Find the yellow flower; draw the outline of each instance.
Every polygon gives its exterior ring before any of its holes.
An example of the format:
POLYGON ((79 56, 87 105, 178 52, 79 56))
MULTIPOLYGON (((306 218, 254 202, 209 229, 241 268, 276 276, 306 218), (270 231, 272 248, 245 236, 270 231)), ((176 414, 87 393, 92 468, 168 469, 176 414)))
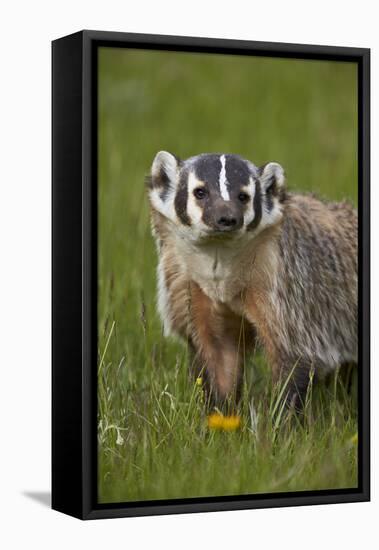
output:
POLYGON ((223 416, 222 415, 217 413, 214 413, 208 416, 208 427, 214 429, 222 429, 223 420, 223 416))
POLYGON ((236 415, 225 416, 218 413, 214 413, 208 416, 208 427, 212 429, 228 431, 234 431, 238 429, 241 424, 241 420, 240 416, 236 415))
POLYGON ((241 420, 239 416, 237 415, 232 415, 230 416, 224 417, 223 425, 223 429, 227 431, 233 431, 239 428, 241 424, 241 420))
POLYGON ((202 377, 199 376, 196 380, 196 385, 198 386, 202 386, 202 377))

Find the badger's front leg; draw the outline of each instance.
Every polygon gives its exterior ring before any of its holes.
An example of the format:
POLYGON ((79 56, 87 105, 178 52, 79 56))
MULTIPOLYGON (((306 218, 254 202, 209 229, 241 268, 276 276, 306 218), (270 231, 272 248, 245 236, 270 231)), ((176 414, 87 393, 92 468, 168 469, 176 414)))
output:
POLYGON ((248 327, 244 326, 244 320, 234 313, 226 306, 218 302, 213 302, 200 288, 196 283, 191 283, 191 328, 190 342, 193 349, 193 356, 192 367, 196 376, 201 376, 204 381, 209 405, 228 410, 233 409, 238 401, 240 396, 243 371, 243 358, 247 345, 252 344, 252 336, 248 327))
POLYGON ((239 401, 243 370, 243 360, 245 351, 254 346, 254 334, 252 326, 226 306, 219 302, 212 301, 195 282, 191 281, 175 259, 166 249, 162 248, 158 272, 159 276, 158 306, 164 325, 166 334, 176 334, 188 342, 192 353, 191 362, 191 369, 194 376, 202 378, 207 399, 210 405, 221 407, 232 406, 239 401))

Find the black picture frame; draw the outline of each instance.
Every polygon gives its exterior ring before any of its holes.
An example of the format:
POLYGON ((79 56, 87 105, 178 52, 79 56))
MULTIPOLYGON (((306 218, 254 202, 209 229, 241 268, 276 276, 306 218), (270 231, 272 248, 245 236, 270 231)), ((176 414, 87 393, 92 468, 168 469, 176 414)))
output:
POLYGON ((52 279, 52 508, 82 519, 88 519, 289 506, 366 501, 370 499, 370 163, 370 50, 361 48, 273 43, 91 31, 82 31, 54 41, 52 45, 52 206, 53 218, 52 279), (359 179, 359 370, 358 381, 359 403, 359 488, 212 498, 199 498, 98 505, 96 496, 97 478, 96 394, 97 324, 97 51, 100 46, 152 49, 309 59, 347 61, 358 63, 359 135, 358 167, 359 179))

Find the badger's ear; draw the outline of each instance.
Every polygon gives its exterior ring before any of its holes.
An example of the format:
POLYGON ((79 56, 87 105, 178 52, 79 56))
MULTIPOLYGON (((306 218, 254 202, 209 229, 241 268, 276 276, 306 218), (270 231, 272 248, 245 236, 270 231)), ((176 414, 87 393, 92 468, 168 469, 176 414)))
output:
POLYGON ((181 164, 180 160, 172 154, 165 151, 159 151, 155 157, 151 169, 151 174, 148 179, 149 191, 149 197, 152 208, 170 220, 175 223, 177 219, 174 203, 178 181, 179 172, 179 168, 181 164))
POLYGON ((151 169, 151 188, 159 188, 163 191, 174 187, 177 182, 178 171, 180 164, 180 160, 171 153, 164 151, 159 151, 155 157, 151 169))
POLYGON ((267 193, 278 194, 284 189, 285 185, 285 176, 284 171, 281 165, 275 162, 270 162, 259 168, 261 186, 263 191, 267 193))

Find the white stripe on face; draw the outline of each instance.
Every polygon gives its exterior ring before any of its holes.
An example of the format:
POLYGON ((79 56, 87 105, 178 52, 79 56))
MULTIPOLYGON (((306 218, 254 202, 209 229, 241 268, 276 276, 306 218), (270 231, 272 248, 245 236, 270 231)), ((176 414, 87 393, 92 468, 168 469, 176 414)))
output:
POLYGON ((226 171, 225 167, 226 161, 225 155, 220 156, 221 168, 219 178, 219 183, 220 193, 224 201, 229 201, 230 199, 229 192, 228 192, 226 176, 226 171))
POLYGON ((249 184, 247 186, 241 187, 241 191, 245 192, 249 194, 250 198, 244 217, 244 224, 246 228, 253 220, 255 216, 254 205, 255 189, 255 185, 254 181, 250 176, 249 180, 249 184))
POLYGON ((200 187, 204 187, 204 183, 197 179, 194 173, 190 171, 188 178, 188 188, 187 211, 188 216, 190 219, 192 224, 202 224, 203 209, 198 205, 193 193, 196 188, 200 187))

